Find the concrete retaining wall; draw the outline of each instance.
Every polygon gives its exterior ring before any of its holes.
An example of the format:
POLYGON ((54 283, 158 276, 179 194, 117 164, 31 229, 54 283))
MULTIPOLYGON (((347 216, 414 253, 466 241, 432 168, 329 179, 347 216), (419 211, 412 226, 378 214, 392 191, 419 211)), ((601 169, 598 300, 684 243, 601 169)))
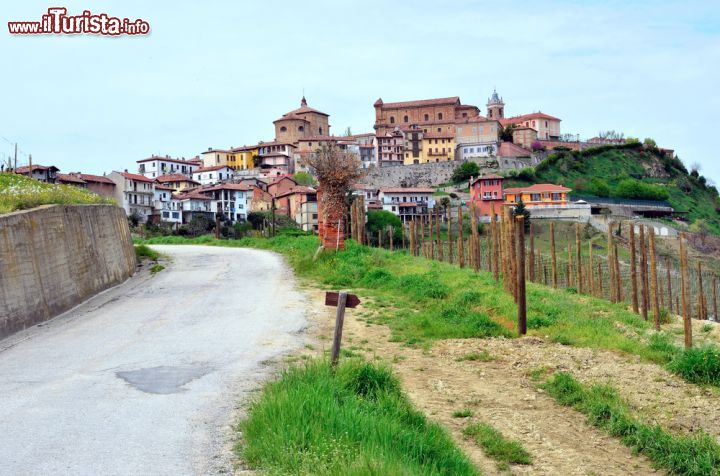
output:
POLYGON ((121 208, 109 205, 85 205, 75 206, 53 205, 0 216, 0 339, 62 313, 99 292, 122 282, 135 272, 136 258, 125 213, 121 208))

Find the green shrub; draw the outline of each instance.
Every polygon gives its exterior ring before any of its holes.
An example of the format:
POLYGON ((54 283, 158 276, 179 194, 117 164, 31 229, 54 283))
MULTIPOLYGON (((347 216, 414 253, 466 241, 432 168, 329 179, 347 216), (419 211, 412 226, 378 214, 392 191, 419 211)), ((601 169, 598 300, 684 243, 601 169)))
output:
POLYGON ((621 181, 616 185, 613 195, 620 198, 637 199, 660 200, 667 200, 669 197, 669 193, 666 188, 660 186, 648 184, 635 179, 628 178, 621 181))
POLYGON ((153 250, 146 245, 143 244, 135 245, 135 250, 138 260, 145 258, 155 261, 159 260, 159 253, 153 250))
POLYGON ((715 347, 702 347, 685 350, 681 353, 669 364, 668 368, 688 381, 701 384, 705 384, 720 385, 720 350, 715 347))

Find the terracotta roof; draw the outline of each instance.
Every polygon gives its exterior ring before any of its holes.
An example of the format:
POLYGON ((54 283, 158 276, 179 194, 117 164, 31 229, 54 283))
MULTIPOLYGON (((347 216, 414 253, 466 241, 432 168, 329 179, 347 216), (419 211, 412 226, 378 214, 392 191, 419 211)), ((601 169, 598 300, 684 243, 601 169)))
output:
POLYGON ((173 182, 190 182, 198 184, 200 183, 194 180, 193 180, 185 175, 175 173, 177 174, 168 174, 162 175, 156 178, 155 181, 160 183, 173 182))
MULTIPOLYGON (((32 167, 32 171, 39 170, 45 171, 46 170, 51 170, 51 169, 56 171, 60 170, 57 167, 53 166, 45 166, 37 164, 33 164, 32 167)), ((20 166, 15 169, 15 172, 19 174, 29 173, 30 171, 30 166, 20 166)))
POLYGON ((292 143, 287 142, 275 141, 271 141, 273 142, 269 142, 259 143, 257 147, 260 148, 269 146, 284 145, 295 147, 292 143))
POLYGON ((530 151, 513 143, 509 142, 501 142, 500 146, 498 149, 498 156, 503 157, 530 157, 531 153, 530 151))
POLYGON ((312 193, 313 194, 318 192, 314 188, 303 186, 295 186, 288 191, 278 195, 275 197, 278 198, 283 197, 288 195, 299 194, 308 194, 312 193))
POLYGON ((155 187, 156 190, 169 190, 174 191, 175 189, 176 188, 166 185, 160 184, 156 184, 155 187))
POLYGON ((192 199, 199 200, 210 200, 212 199, 202 194, 201 190, 193 190, 188 192, 179 194, 176 198, 179 200, 188 200, 192 199))
POLYGON ((195 170, 193 173, 194 174, 205 172, 215 171, 220 170, 226 168, 231 168, 225 165, 216 165, 218 166, 201 167, 195 170))
POLYGON ((127 179, 143 182, 147 182, 151 183, 154 181, 142 175, 125 172, 120 172, 121 175, 127 179))
POLYGON ((454 139, 455 137, 454 133, 450 132, 429 132, 423 134, 423 138, 426 139, 454 139))
POLYGON ((115 186, 115 183, 107 177, 89 174, 79 173, 81 174, 77 174, 80 178, 86 182, 92 182, 110 184, 115 186))
POLYGON ((389 103, 382 103, 380 99, 376 104, 381 105, 383 109, 405 108, 414 107, 430 106, 449 105, 459 105, 460 98, 456 96, 452 97, 429 99, 389 103))
POLYGON ((385 193, 433 193, 436 191, 431 188, 380 188, 379 191, 385 193))
POLYGON ((505 178, 495 174, 488 174, 486 175, 478 176, 478 177, 473 180, 472 180, 471 184, 473 184, 480 180, 497 179, 503 180, 505 178))
POLYGON ((67 174, 57 173, 57 178, 62 182, 66 182, 83 184, 87 183, 84 180, 77 176, 71 174, 67 174))
POLYGON ((139 160, 135 162, 138 163, 153 161, 157 160, 184 164, 190 163, 192 164, 195 159, 181 160, 183 159, 176 159, 167 157, 155 156, 151 156, 150 158, 139 160))
POLYGON ((248 151, 256 149, 260 146, 256 145, 252 145, 250 146, 244 146, 231 148, 230 151, 233 152, 248 151))
POLYGON ((219 152, 224 153, 228 153, 232 152, 230 150, 226 150, 220 149, 209 148, 207 151, 201 152, 201 154, 214 153, 219 152))
POLYGON ((271 182, 268 186, 271 186, 279 183, 284 180, 289 180, 298 185, 298 182, 294 179, 288 175, 287 175, 280 177, 271 182))
POLYGON ((202 192, 220 190, 228 190, 247 191, 251 190, 251 186, 246 184, 238 183, 223 183, 201 190, 202 192))
POLYGON ((529 193, 552 192, 570 192, 571 189, 560 185, 550 184, 545 183, 543 184, 536 184, 526 187, 518 187, 508 188, 503 190, 504 193, 529 193))
POLYGON ((560 121, 562 120, 558 118, 541 112, 535 112, 537 113, 532 113, 513 117, 500 119, 501 124, 506 125, 519 123, 527 120, 538 119, 544 119, 560 121))

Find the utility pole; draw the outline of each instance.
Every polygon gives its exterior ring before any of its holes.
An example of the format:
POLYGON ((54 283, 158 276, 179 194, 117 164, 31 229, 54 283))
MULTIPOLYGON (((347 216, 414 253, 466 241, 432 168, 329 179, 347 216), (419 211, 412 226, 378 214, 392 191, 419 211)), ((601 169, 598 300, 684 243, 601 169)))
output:
POLYGON ((271 231, 273 238, 275 235, 275 213, 276 207, 275 203, 275 199, 273 196, 271 206, 271 216, 272 220, 271 225, 271 231))

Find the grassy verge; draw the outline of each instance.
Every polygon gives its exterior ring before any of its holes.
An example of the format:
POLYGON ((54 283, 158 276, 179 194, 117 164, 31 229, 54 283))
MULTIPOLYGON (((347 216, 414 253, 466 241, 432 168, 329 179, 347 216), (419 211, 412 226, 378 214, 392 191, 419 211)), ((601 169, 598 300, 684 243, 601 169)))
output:
MULTIPOLYGON (((516 336, 516 306, 511 296, 485 272, 475 273, 471 270, 408 255, 404 252, 393 252, 360 246, 351 241, 346 242, 346 250, 336 253, 324 253, 314 260, 318 238, 280 236, 271 239, 214 240, 208 237, 188 239, 177 237, 148 240, 142 243, 181 243, 268 249, 284 254, 298 274, 335 289, 350 289, 366 298, 364 307, 376 312, 368 321, 386 324, 392 329, 393 339, 409 344, 429 345, 436 339, 504 336, 516 336)), ((690 382, 704 384, 720 385, 720 354, 715 347, 685 351, 672 344, 672 335, 652 330, 652 323, 644 321, 622 304, 613 304, 608 301, 528 282, 527 293, 529 334, 566 345, 604 349, 636 355, 645 360, 663 365, 690 382)))
POLYGON ((497 461, 500 469, 507 469, 509 464, 517 464, 528 465, 532 463, 530 455, 525 449, 519 441, 511 440, 505 437, 498 431, 490 425, 483 423, 475 423, 467 427, 462 431, 465 437, 473 439, 483 450, 487 456, 497 461))
POLYGON ((680 436, 670 433, 658 426, 645 423, 634 417, 627 403, 620 398, 614 388, 608 385, 585 386, 576 381, 570 374, 562 372, 554 375, 542 387, 560 404, 569 406, 587 415, 590 423, 621 439, 623 443, 649 458, 656 466, 667 470, 670 474, 687 475, 716 475, 720 470, 720 447, 712 437, 702 433, 692 436, 680 436))
POLYGON ((446 432, 413 408, 401 391, 398 381, 388 368, 354 359, 343 361, 334 374, 326 361, 311 361, 303 367, 293 367, 283 372, 278 380, 267 385, 249 410, 247 419, 239 425, 243 438, 236 448, 237 453, 252 467, 273 474, 357 475, 364 474, 453 475, 477 475, 477 470, 454 444, 446 432))
POLYGON ((78 187, 66 185, 56 185, 40 182, 25 176, 7 173, 0 173, 0 214, 7 213, 18 210, 28 209, 42 205, 53 204, 115 204, 114 200, 100 196, 78 187))
POLYGON ((135 249, 136 255, 139 260, 145 258, 153 261, 157 261, 160 257, 159 253, 153 250, 144 244, 136 244, 135 249))

